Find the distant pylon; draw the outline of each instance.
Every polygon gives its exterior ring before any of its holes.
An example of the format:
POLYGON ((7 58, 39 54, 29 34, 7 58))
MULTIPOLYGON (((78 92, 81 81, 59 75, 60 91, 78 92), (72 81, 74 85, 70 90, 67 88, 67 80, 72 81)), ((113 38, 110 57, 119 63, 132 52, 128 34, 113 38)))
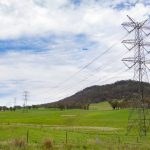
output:
POLYGON ((132 129, 136 129, 138 132, 140 137, 141 136, 146 136, 150 125, 149 119, 150 119, 148 111, 148 106, 145 100, 144 93, 144 86, 143 82, 148 82, 148 79, 147 70, 149 70, 148 66, 146 65, 150 64, 150 60, 147 60, 145 56, 150 52, 146 50, 146 46, 150 46, 150 43, 146 42, 144 38, 144 36, 146 37, 150 35, 150 27, 145 25, 148 20, 145 20, 141 22, 138 22, 131 18, 132 17, 127 16, 129 20, 129 22, 126 22, 122 23, 123 27, 126 29, 129 34, 134 32, 134 39, 124 40, 122 42, 124 45, 129 51, 134 50, 134 56, 132 57, 125 58, 122 60, 126 66, 130 69, 134 67, 134 80, 138 81, 138 92, 139 90, 137 97, 135 98, 134 99, 131 112, 130 113, 128 118, 127 135, 131 130, 132 129))
POLYGON ((29 92, 28 91, 24 91, 23 98, 24 96, 24 100, 23 109, 24 111, 27 110, 27 105, 29 92))

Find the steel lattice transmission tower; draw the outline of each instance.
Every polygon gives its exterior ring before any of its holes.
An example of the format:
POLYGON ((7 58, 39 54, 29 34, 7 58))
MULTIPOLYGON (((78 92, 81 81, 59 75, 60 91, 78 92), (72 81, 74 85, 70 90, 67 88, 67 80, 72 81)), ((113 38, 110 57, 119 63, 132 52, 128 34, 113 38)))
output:
POLYGON ((127 16, 129 20, 129 22, 126 22, 122 23, 122 26, 126 29, 129 34, 132 33, 134 34, 134 39, 123 40, 122 42, 126 48, 130 51, 133 51, 134 55, 133 57, 124 58, 122 61, 124 62, 124 63, 129 69, 134 68, 134 80, 138 81, 138 95, 134 99, 131 111, 128 118, 127 135, 131 130, 132 129, 136 129, 137 130, 139 135, 142 136, 146 136, 150 124, 149 123, 149 119, 148 106, 145 100, 143 90, 144 92, 144 86, 143 82, 148 82, 148 79, 147 70, 149 70, 148 65, 149 63, 150 65, 150 61, 146 59, 146 55, 150 52, 146 50, 147 45, 148 46, 150 46, 150 43, 149 43, 145 41, 145 37, 149 36, 150 34, 150 27, 146 25, 146 24, 148 20, 145 20, 141 22, 138 22, 131 18, 132 17, 127 16))
POLYGON ((22 96, 24 96, 24 100, 23 109, 24 111, 28 109, 26 108, 27 106, 28 98, 29 92, 28 91, 24 91, 24 95, 22 96))

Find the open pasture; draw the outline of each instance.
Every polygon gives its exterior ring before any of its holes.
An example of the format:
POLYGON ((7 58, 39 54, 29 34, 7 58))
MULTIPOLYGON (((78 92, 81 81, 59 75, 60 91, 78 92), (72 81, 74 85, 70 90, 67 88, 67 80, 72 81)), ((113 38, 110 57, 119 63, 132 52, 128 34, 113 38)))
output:
MULTIPOLYGON (((0 134, 1 132, 0 141, 0 149, 27 149, 40 150, 44 149, 75 150, 86 149, 90 150, 117 149, 131 149, 135 150, 142 149, 150 149, 149 136, 141 139, 134 133, 127 136, 125 135, 128 118, 128 109, 120 110, 116 110, 106 109, 102 110, 96 109, 92 109, 93 106, 96 107, 95 104, 88 110, 83 110, 75 109, 69 110, 47 109, 42 108, 40 109, 32 109, 27 112, 23 112, 22 110, 18 110, 14 112, 7 111, 3 112, 0 112, 0 134)), ((101 105, 106 107, 106 103, 101 105)))

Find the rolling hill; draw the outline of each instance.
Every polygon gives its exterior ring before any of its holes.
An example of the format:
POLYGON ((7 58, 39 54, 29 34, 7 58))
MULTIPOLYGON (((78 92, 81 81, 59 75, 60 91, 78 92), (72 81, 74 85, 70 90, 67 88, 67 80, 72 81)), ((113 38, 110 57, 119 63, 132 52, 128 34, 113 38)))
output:
MULTIPOLYGON (((94 86, 88 87, 78 92, 73 95, 63 99, 56 102, 55 102, 44 104, 42 106, 46 107, 50 107, 67 108, 77 108, 86 107, 86 105, 88 105, 92 103, 96 103, 109 100, 122 100, 126 101, 138 97, 139 89, 139 84, 137 81, 129 80, 121 80, 123 81, 118 81, 112 84, 108 84, 100 86, 96 85, 94 86)), ((144 94, 145 98, 150 98, 150 84, 148 83, 143 83, 144 94)))

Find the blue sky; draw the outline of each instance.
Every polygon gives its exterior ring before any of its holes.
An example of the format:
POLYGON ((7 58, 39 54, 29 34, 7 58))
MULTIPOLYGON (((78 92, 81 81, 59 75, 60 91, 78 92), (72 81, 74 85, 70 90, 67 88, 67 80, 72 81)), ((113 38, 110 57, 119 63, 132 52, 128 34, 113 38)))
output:
POLYGON ((88 37, 84 34, 80 33, 82 34, 73 35, 75 34, 68 35, 62 36, 64 35, 51 35, 50 33, 47 35, 39 36, 19 37, 16 39, 10 39, 0 40, 0 51, 1 53, 11 51, 30 51, 41 52, 49 50, 53 50, 54 48, 53 49, 54 44, 55 46, 59 45, 59 41, 61 41, 65 40, 70 39, 75 43, 77 44, 78 48, 80 48, 80 50, 85 50, 87 46, 89 50, 92 45, 96 45, 97 43, 93 41, 88 39, 88 37))
POLYGON ((1 105, 7 105, 12 106, 13 104, 14 97, 16 97, 18 106, 23 104, 23 99, 22 95, 25 90, 30 91, 30 95, 29 104, 34 104, 54 101, 70 95, 88 86, 95 84, 102 84, 111 83, 117 80, 126 79, 132 79, 132 71, 123 73, 115 74, 119 71, 121 72, 126 69, 121 60, 125 56, 130 54, 123 54, 128 51, 123 46, 120 39, 127 33, 121 26, 121 22, 128 21, 126 15, 129 15, 137 20, 143 20, 149 17, 150 11, 150 4, 149 0, 87 0, 23 0, 1 0, 0 3, 0 55, 0 97, 1 105), (110 47, 114 42, 118 44, 108 53, 96 61, 91 65, 76 76, 71 80, 56 88, 57 85, 79 70, 90 61, 110 47))

